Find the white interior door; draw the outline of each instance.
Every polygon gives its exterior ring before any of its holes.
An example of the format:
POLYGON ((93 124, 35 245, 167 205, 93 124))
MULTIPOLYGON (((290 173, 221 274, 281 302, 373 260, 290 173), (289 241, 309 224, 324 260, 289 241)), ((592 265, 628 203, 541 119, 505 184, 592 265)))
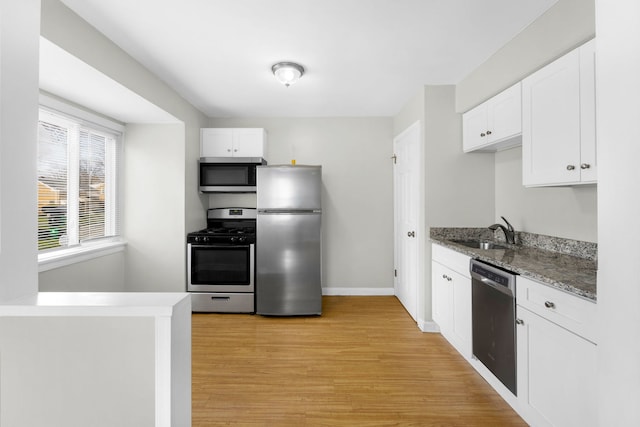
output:
POLYGON ((419 218, 420 140, 420 127, 418 121, 394 139, 394 200, 395 244, 394 253, 395 277, 394 284, 395 294, 413 319, 417 321, 418 295, 419 243, 418 222, 419 218))

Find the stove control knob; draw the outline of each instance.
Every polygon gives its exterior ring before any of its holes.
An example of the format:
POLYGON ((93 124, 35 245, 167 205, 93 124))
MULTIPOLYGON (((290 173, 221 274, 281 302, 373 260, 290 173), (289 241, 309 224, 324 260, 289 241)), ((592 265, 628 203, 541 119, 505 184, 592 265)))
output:
POLYGON ((235 242, 239 239, 235 237, 230 237, 230 242, 234 243, 235 242))
POLYGON ((203 242, 204 242, 208 243, 210 240, 211 239, 207 236, 203 237, 203 242))
POLYGON ((238 240, 241 244, 242 243, 246 242, 246 237, 239 237, 238 240))
POLYGON ((195 236, 193 239, 194 242, 197 243, 201 241, 201 237, 199 236, 195 236))

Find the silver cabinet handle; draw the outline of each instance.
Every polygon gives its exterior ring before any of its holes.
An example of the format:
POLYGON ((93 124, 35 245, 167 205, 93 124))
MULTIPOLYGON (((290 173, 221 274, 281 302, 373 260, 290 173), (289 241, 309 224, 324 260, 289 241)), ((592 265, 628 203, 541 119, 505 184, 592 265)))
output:
POLYGON ((227 149, 227 152, 231 152, 231 149, 227 149))
POLYGON ((590 164, 584 163, 581 164, 581 169, 589 169, 591 167, 590 164))
POLYGON ((450 281, 453 279, 445 274, 442 275, 443 279, 444 279, 448 281, 450 281))
POLYGON ((524 321, 521 319, 516 319, 516 324, 519 325, 524 325, 524 321))
POLYGON ((484 137, 487 135, 485 133, 481 133, 480 136, 480 137, 484 137))
POLYGON ((575 166, 573 165, 568 165, 567 164, 566 169, 570 171, 575 169, 575 166))
POLYGON ((555 303, 549 301, 545 301, 545 303, 544 304, 546 308, 555 308, 555 303))
POLYGON ((491 135, 493 133, 491 131, 487 131, 486 133, 487 135, 491 135))
POLYGON ((408 237, 415 237, 415 231, 409 231, 407 234, 408 237))

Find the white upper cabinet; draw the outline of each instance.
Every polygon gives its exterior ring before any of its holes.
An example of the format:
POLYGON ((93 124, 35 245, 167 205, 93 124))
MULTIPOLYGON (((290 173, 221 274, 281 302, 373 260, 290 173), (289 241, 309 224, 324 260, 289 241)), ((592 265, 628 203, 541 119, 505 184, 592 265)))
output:
POLYGON ((266 145, 266 133, 264 129, 260 128, 201 128, 201 150, 200 157, 255 157, 264 158, 266 145))
POLYGON ((523 186, 534 186, 570 185, 596 182, 595 89, 595 40, 572 51, 523 80, 522 85, 522 133, 523 155, 523 186))
POLYGON ((475 108, 463 114, 463 152, 478 151, 496 151, 514 146, 521 143, 522 122, 521 115, 521 82, 509 88, 475 108))

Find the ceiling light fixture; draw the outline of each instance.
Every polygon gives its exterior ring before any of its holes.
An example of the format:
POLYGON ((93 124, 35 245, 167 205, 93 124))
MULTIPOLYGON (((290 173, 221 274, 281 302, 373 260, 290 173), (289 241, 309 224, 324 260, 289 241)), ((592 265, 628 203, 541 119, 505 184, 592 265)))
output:
POLYGON ((305 71, 301 65, 291 62, 280 62, 272 65, 272 71, 277 80, 283 84, 287 87, 297 82, 301 78, 305 71))

